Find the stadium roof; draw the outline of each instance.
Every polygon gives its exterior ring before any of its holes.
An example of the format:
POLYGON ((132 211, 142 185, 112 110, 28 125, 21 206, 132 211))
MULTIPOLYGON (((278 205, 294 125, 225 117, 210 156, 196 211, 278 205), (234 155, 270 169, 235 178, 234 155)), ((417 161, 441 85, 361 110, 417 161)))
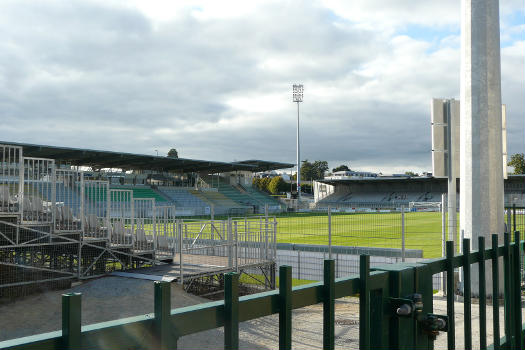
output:
POLYGON ((0 144, 18 146, 22 147, 24 156, 29 157, 54 159, 58 161, 78 166, 86 166, 98 168, 119 168, 127 170, 144 170, 167 171, 198 172, 206 171, 215 172, 220 172, 242 170, 247 171, 258 172, 260 168, 269 169, 293 168, 293 164, 266 161, 262 161, 222 162, 181 158, 176 158, 119 152, 41 145, 0 141, 0 144))
POLYGON ((259 160, 244 160, 246 161, 235 162, 235 164, 248 165, 253 166, 252 171, 257 172, 267 171, 280 169, 291 168, 295 166, 295 164, 275 162, 259 160))

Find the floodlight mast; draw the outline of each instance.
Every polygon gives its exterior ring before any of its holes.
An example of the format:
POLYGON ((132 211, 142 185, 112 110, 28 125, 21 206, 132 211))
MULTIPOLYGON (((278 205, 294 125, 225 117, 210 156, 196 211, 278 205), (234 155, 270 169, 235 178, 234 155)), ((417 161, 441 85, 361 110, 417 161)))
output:
POLYGON ((300 171, 300 140, 299 117, 299 103, 303 101, 303 96, 304 88, 302 84, 293 84, 293 102, 297 102, 297 172, 296 176, 297 186, 297 208, 299 208, 299 203, 301 199, 300 171))

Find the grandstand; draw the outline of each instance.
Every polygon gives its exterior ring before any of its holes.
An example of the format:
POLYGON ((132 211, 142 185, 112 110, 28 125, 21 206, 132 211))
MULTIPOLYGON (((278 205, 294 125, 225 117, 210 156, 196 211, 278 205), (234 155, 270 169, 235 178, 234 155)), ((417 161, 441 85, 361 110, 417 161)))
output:
MULTIPOLYGON (((374 178, 364 179, 353 179, 347 178, 341 179, 331 178, 314 182, 314 195, 316 206, 320 208, 333 207, 368 206, 407 206, 411 203, 427 203, 441 202, 443 193, 447 192, 447 179, 428 176, 420 177, 389 177, 379 176, 374 178)), ((521 207, 525 207, 525 175, 509 175, 505 182, 505 206, 511 206, 515 204, 521 207)), ((459 179, 457 188, 459 192, 459 179)))
MULTIPOLYGON (((274 280, 275 253, 271 251, 274 225, 263 224, 243 228, 243 222, 235 223, 235 235, 242 233, 237 241, 227 220, 189 220, 178 218, 179 214, 194 215, 210 215, 210 205, 220 213, 231 214, 240 209, 243 214, 252 211, 254 207, 238 202, 246 198, 229 191, 231 198, 214 188, 199 188, 197 179, 210 173, 227 178, 244 178, 244 185, 249 182, 251 174, 269 168, 291 168, 291 164, 261 161, 237 163, 228 163, 132 154, 27 144, 0 144, 0 296, 26 294, 42 288, 59 288, 68 286, 73 280, 96 277, 114 271, 178 262, 177 275, 180 282, 189 278, 198 278, 243 268, 260 268, 263 275, 274 280), (262 231, 254 231, 253 227, 270 227, 262 231), (193 187, 177 187, 173 184, 185 184, 193 187), (250 249, 238 250, 249 245, 250 249)), ((229 187, 223 185, 222 190, 228 193, 229 187)), ((253 220, 269 220, 267 216, 253 220)))

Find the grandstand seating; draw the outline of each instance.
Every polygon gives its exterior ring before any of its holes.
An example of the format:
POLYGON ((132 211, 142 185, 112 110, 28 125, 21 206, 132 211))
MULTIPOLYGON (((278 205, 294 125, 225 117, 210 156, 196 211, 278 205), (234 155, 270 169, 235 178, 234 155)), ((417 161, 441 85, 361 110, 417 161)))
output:
POLYGON ((252 208, 242 204, 234 201, 223 194, 217 191, 205 191, 191 190, 190 193, 213 205, 215 214, 228 214, 232 208, 242 208, 247 210, 252 208))
MULTIPOLYGON (((212 205, 216 215, 231 214, 232 210, 243 213, 252 212, 263 213, 265 205, 268 205, 271 211, 280 210, 280 203, 269 196, 249 187, 245 188, 239 185, 233 186, 221 180, 217 189, 205 190, 196 190, 192 188, 161 186, 157 188, 144 185, 111 185, 110 189, 132 190, 134 199, 145 198, 154 198, 157 204, 166 205, 174 204, 179 215, 209 215, 212 205)), ((67 206, 76 207, 80 200, 78 191, 73 191, 67 186, 57 183, 56 200, 67 206)), ((103 206, 107 198, 107 191, 102 187, 92 188, 87 186, 84 193, 87 200, 103 206)), ((40 195, 48 199, 51 195, 51 186, 40 190, 40 195)))
POLYGON ((368 204, 387 205, 407 205, 411 202, 441 202, 441 193, 427 192, 336 192, 319 201, 317 204, 318 207, 323 207, 329 204, 334 205, 368 204))
POLYGON ((176 208, 178 212, 182 212, 177 208, 184 209, 188 209, 192 211, 196 214, 204 214, 205 210, 203 209, 210 206, 210 204, 201 199, 197 196, 193 195, 190 191, 192 189, 177 187, 159 186, 157 190, 162 195, 166 197, 174 203, 176 208))
POLYGON ((231 185, 227 184, 220 184, 218 188, 219 192, 226 196, 232 200, 243 205, 253 207, 255 211, 259 211, 264 207, 264 203, 256 198, 253 197, 248 193, 246 191, 242 192, 238 189, 231 185))
POLYGON ((111 185, 111 188, 114 189, 133 190, 133 199, 149 198, 153 198, 158 203, 168 204, 164 202, 169 202, 169 199, 166 199, 163 195, 158 192, 154 191, 151 187, 138 185, 137 186, 121 185, 123 186, 115 185, 111 185))
POLYGON ((262 204, 263 206, 267 204, 270 208, 274 208, 281 207, 279 201, 264 193, 263 193, 256 189, 252 187, 246 186, 247 187, 242 187, 250 196, 262 204))
POLYGON ((208 183, 213 184, 214 187, 217 187, 219 193, 224 195, 234 202, 238 203, 237 205, 253 208, 254 212, 263 213, 265 205, 268 205, 271 210, 275 211, 276 209, 280 210, 281 207, 279 202, 268 195, 250 187, 245 187, 239 184, 233 185, 223 178, 211 177, 204 177, 203 180, 208 183))

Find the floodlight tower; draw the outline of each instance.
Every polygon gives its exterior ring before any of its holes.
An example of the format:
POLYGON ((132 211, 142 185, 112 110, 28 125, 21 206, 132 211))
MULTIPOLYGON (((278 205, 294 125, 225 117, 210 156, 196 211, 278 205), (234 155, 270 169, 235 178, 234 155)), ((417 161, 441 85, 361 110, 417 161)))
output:
POLYGON ((298 206, 301 199, 300 174, 300 145, 299 112, 299 103, 303 101, 303 93, 304 89, 302 84, 293 84, 293 102, 297 102, 297 175, 297 180, 298 206))

